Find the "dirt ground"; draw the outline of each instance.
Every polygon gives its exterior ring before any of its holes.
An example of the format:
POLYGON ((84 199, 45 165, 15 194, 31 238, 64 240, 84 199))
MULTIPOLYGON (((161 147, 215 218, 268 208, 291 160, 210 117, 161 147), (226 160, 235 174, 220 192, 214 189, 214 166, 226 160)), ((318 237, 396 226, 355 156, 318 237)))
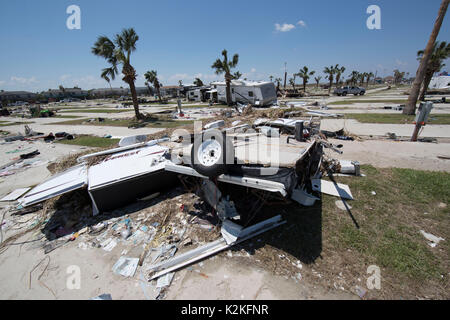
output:
POLYGON ((342 155, 331 151, 327 151, 330 156, 339 159, 358 161, 362 164, 370 164, 376 167, 387 168, 391 167, 416 169, 420 170, 443 171, 450 172, 450 160, 441 159, 436 156, 443 155, 450 156, 450 143, 434 143, 401 141, 377 140, 350 141, 346 141, 330 139, 334 144, 343 144, 342 155))

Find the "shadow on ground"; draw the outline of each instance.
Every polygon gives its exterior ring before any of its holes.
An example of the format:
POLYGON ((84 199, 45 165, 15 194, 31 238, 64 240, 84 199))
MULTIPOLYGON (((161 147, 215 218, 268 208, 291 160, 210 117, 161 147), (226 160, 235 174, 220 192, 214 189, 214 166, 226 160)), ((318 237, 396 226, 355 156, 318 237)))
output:
POLYGON ((169 198, 173 198, 184 193, 183 188, 177 187, 153 199, 147 200, 138 200, 130 204, 112 211, 99 214, 95 216, 92 215, 92 202, 86 190, 79 190, 65 194, 58 198, 54 205, 54 212, 41 231, 45 236, 47 240, 54 240, 69 234, 74 233, 86 227, 91 227, 101 222, 109 220, 113 218, 122 217, 150 207, 169 198))

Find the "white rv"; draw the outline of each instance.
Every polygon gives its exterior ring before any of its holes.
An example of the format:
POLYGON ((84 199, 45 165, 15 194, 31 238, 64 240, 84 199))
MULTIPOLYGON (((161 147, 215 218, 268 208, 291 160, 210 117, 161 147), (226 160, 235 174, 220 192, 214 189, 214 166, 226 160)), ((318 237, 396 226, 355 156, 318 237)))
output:
MULTIPOLYGON (((276 88, 273 82, 253 81, 235 80, 231 80, 231 96, 232 102, 249 103, 258 106, 265 106, 274 104, 277 100, 276 88)), ((214 82, 210 84, 217 89, 218 102, 227 103, 226 96, 226 82, 214 82)))
POLYGON ((438 76, 432 78, 428 87, 428 89, 446 89, 450 88, 450 76, 438 76))

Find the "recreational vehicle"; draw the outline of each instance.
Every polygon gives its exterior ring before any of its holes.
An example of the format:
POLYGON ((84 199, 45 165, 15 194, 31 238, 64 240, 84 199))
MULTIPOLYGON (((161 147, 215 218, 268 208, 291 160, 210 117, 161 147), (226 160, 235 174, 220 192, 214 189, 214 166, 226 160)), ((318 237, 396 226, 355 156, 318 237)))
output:
MULTIPOLYGON (((249 103, 258 106, 265 106, 275 104, 277 99, 275 85, 271 82, 253 81, 235 80, 231 80, 231 98, 232 102, 249 103)), ((217 90, 217 95, 219 103, 220 102, 226 103, 226 82, 213 82, 211 85, 217 90)))

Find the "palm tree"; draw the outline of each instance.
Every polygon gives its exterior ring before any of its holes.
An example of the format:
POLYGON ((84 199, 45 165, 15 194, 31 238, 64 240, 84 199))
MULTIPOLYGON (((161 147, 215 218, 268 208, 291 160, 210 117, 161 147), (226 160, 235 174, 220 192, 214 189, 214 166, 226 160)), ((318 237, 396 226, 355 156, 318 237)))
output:
POLYGON ((160 90, 161 84, 158 79, 157 76, 157 71, 153 70, 151 71, 147 71, 144 75, 144 76, 147 81, 147 82, 152 83, 155 88, 156 89, 160 104, 162 101, 160 90))
POLYGON ((306 92, 306 85, 310 76, 311 76, 316 72, 314 71, 309 71, 308 67, 306 66, 304 66, 303 69, 300 69, 298 74, 297 75, 303 79, 303 91, 306 92))
POLYGON ((328 67, 325 67, 325 70, 324 68, 323 73, 327 74, 326 78, 329 80, 329 88, 328 92, 330 95, 331 89, 331 88, 334 78, 335 70, 336 69, 332 66, 328 67))
POLYGON ((316 82, 317 86, 317 90, 319 87, 319 83, 322 77, 320 76, 314 78, 316 82))
MULTIPOLYGON (((450 0, 442 0, 438 13, 437 17, 434 24, 433 29, 428 40, 424 53, 419 66, 417 70, 415 78, 409 95, 407 104, 403 110, 403 114, 410 115, 415 114, 417 99, 419 95, 420 87, 424 79, 426 70, 428 65, 428 61, 431 55, 433 46, 436 41, 438 35, 447 10, 450 0)), ((419 127, 420 126, 416 126, 411 140, 416 142, 418 133, 419 127)))
POLYGON ((293 87, 294 93, 296 90, 295 88, 296 76, 300 75, 298 73, 294 73, 293 76, 292 80, 293 80, 292 84, 289 78, 289 82, 293 87))
POLYGON ((204 84, 200 78, 195 78, 194 83, 194 85, 202 87, 200 86, 204 86, 204 84))
POLYGON ((178 83, 180 87, 183 85, 182 82, 182 80, 179 80, 178 83))
POLYGON ((273 82, 273 78, 275 78, 271 75, 269 76, 270 82, 273 82))
POLYGON ((277 78, 276 77, 275 82, 277 82, 277 86, 276 90, 277 92, 280 91, 280 86, 282 79, 281 78, 277 78))
POLYGON ((295 80, 293 78, 289 78, 289 80, 288 80, 290 85, 292 86, 294 91, 295 91, 295 80))
POLYGON ((357 71, 352 71, 352 73, 350 75, 350 79, 351 85, 353 85, 354 86, 359 78, 359 72, 357 71))
POLYGON ((237 79, 236 80, 241 78, 242 74, 238 71, 236 71, 233 75, 233 79, 237 79))
POLYGON ((214 69, 216 74, 220 74, 224 73, 225 75, 226 89, 226 93, 227 105, 231 105, 232 104, 231 97, 231 79, 232 81, 233 77, 231 74, 230 69, 236 67, 239 58, 238 53, 234 55, 231 61, 228 61, 227 52, 228 51, 224 49, 222 52, 223 60, 218 59, 213 63, 214 64, 210 67, 214 69))
POLYGON ((397 69, 396 69, 393 71, 394 75, 394 84, 397 84, 401 82, 404 76, 405 72, 401 72, 397 69))
POLYGON ((133 101, 136 118, 141 119, 143 115, 140 114, 135 85, 135 81, 137 76, 135 69, 131 64, 131 53, 136 50, 136 42, 140 39, 133 28, 123 29, 120 34, 116 34, 113 41, 105 36, 99 36, 91 50, 91 52, 95 55, 105 58, 110 65, 108 74, 112 78, 111 74, 117 75, 118 71, 118 64, 122 65, 122 73, 124 77, 121 79, 129 85, 133 101))
MULTIPOLYGON (((450 43, 436 41, 433 46, 430 58, 429 58, 422 87, 422 90, 419 97, 419 100, 424 101, 426 92, 430 83, 434 73, 439 72, 445 65, 443 62, 450 57, 450 43)), ((419 62, 421 60, 425 50, 420 50, 417 54, 419 62)))
POLYGON ((103 69, 102 73, 101 74, 101 78, 103 78, 106 82, 107 80, 109 87, 110 85, 111 92, 112 90, 111 84, 110 82, 111 80, 108 75, 109 73, 107 69, 103 69))
POLYGON ((339 67, 338 63, 335 67, 336 73, 336 86, 338 86, 340 81, 340 79, 346 68, 343 66, 339 68, 339 67))
POLYGON ((370 72, 366 74, 367 80, 367 85, 366 85, 368 89, 370 78, 374 77, 374 76, 373 72, 370 72))
POLYGON ((145 81, 145 84, 147 87, 150 95, 153 95, 153 91, 151 87, 150 86, 150 82, 149 81, 145 81))

